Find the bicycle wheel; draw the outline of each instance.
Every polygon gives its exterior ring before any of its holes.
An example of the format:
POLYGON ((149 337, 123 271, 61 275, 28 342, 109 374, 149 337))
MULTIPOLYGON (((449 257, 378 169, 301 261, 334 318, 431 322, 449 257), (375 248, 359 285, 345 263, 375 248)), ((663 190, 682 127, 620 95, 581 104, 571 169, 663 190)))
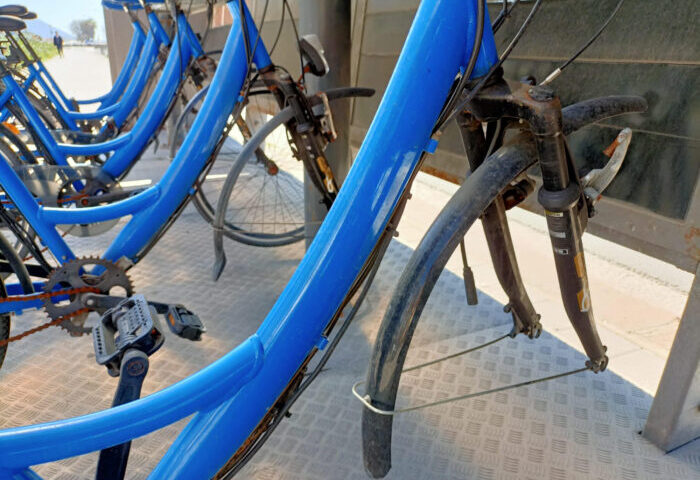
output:
MULTIPOLYGON (((249 158, 235 181, 235 186, 229 198, 229 204, 223 230, 227 236, 243 243, 258 246, 281 246, 301 240, 304 235, 304 165, 295 156, 283 124, 267 135, 253 157, 249 158)), ((222 143, 210 170, 194 195, 194 205, 205 220, 212 223, 223 185, 242 147, 250 136, 280 110, 272 94, 260 94, 251 96, 238 117, 230 119, 234 124, 222 143)), ((190 110, 190 115, 196 114, 196 106, 190 110)), ((190 121, 186 118, 182 124, 184 128, 190 121)))
MULTIPOLYGON (((429 296, 448 260, 470 227, 499 194, 504 189, 533 163, 537 157, 534 148, 531 144, 503 147, 491 156, 469 176, 439 214, 413 254, 401 276, 379 329, 371 358, 366 387, 372 405, 379 409, 392 411, 394 407, 402 369, 413 334, 429 296)), ((393 417, 379 414, 364 408, 362 424, 364 462, 367 473, 377 478, 385 476, 391 467, 391 438, 393 417)))

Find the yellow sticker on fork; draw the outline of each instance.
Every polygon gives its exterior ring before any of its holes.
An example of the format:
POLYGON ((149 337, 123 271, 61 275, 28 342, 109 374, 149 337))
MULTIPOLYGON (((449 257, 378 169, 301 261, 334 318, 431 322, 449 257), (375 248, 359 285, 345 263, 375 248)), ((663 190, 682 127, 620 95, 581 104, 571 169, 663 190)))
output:
POLYGON ((579 252, 574 258, 574 262, 578 278, 584 278, 585 272, 586 274, 585 266, 585 262, 583 256, 583 252, 579 252))

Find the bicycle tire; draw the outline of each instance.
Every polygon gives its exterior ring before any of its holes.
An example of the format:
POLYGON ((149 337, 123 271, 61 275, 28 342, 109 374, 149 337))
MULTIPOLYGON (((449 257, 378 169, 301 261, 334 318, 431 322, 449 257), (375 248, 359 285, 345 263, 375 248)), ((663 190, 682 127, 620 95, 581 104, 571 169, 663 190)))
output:
MULTIPOLYGON (((377 408, 388 411, 394 409, 401 372, 412 337, 423 309, 438 278, 452 253, 473 223, 511 181, 534 164, 537 154, 533 142, 522 141, 517 145, 504 146, 498 150, 470 175, 438 215, 404 269, 380 326, 372 353, 366 383, 366 392, 371 399, 370 403, 377 408)), ((568 134, 592 123, 624 114, 645 112, 648 104, 642 97, 620 95, 588 99, 562 109, 563 130, 568 134)), ((364 408, 362 422, 363 456, 366 472, 377 479, 385 476, 391 468, 391 441, 393 416, 379 414, 364 408)))
MULTIPOLYGON (((503 147, 493 154, 468 177, 442 210, 425 235, 403 271, 386 312, 382 320, 372 352, 366 387, 372 405, 383 410, 394 410, 400 375, 413 334, 429 296, 448 260, 468 230, 482 213, 507 186, 536 161, 537 156, 533 145, 527 144, 503 147)), ((362 420, 363 454, 366 472, 377 479, 386 475, 391 467, 391 440, 393 417, 376 413, 364 408, 362 420)))
MULTIPOLYGON (((263 163, 255 160, 250 156, 239 155, 232 166, 222 189, 227 198, 225 203, 220 201, 216 209, 223 209, 224 221, 222 225, 222 233, 229 238, 248 245, 266 247, 273 247, 287 245, 305 239, 305 219, 299 219, 297 227, 284 232, 255 232, 247 231, 237 222, 225 218, 232 193, 236 191, 235 185, 243 172, 248 166, 263 163)), ((370 89, 350 87, 352 88, 338 88, 327 91, 327 97, 330 102, 345 98, 360 96, 370 96, 375 92, 370 89)), ((280 122, 280 125, 268 123, 261 130, 266 129, 270 131, 263 133, 261 144, 267 144, 266 139, 285 127, 285 118, 282 111, 269 122, 280 122)), ((298 185, 299 205, 298 204, 299 214, 303 217, 304 199, 303 173, 297 175, 299 181, 298 185)), ((300 172, 305 172, 303 162, 299 161, 300 172)), ((259 157, 259 147, 255 152, 255 156, 259 157)), ((216 228, 219 222, 214 222, 216 228)), ((220 212, 216 212, 217 217, 220 212)))
MULTIPOLYGON (((218 194, 220 189, 217 185, 216 180, 225 177, 232 168, 242 144, 250 135, 241 129, 239 124, 232 126, 232 132, 222 139, 223 143, 220 150, 215 153, 215 157, 204 181, 199 184, 192 198, 194 207, 206 222, 212 223, 215 217, 215 206, 218 202, 218 194)), ((257 232, 248 232, 231 222, 225 222, 226 235, 243 243, 255 246, 283 246, 300 240, 304 237, 303 216, 302 209, 299 214, 298 226, 291 231, 271 233, 257 232)), ((184 109, 177 121, 175 139, 179 138, 181 132, 188 130, 192 121, 199 111, 199 107, 206 94, 206 88, 195 95, 184 109)), ((244 115, 237 110, 231 116, 230 121, 234 121, 238 117, 244 115)), ((177 146, 174 142, 171 148, 171 158, 177 150, 177 146)), ((299 170, 298 174, 303 176, 303 171, 299 170)), ((304 186, 299 182, 302 191, 304 186)), ((283 177, 287 172, 282 172, 283 177)), ((303 209, 303 203, 299 206, 303 209)))

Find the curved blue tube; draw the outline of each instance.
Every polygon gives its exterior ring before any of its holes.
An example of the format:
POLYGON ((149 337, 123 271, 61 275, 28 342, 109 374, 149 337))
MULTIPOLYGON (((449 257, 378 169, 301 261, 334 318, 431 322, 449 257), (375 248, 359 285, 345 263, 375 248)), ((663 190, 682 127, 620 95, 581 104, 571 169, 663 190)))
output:
POLYGON ((342 301, 386 226, 430 139, 431 131, 459 69, 464 66, 465 52, 470 51, 473 40, 465 35, 464 26, 473 14, 474 0, 436 0, 421 3, 384 97, 350 172, 339 194, 303 260, 257 333, 264 345, 265 361, 260 373, 230 399, 208 413, 199 415, 186 427, 153 473, 150 478, 210 478, 245 440, 286 386, 305 357, 321 340, 322 332, 342 301))
MULTIPOLYGON (((234 22, 217 69, 199 113, 171 164, 159 182, 162 187, 162 196, 149 208, 134 214, 131 220, 122 230, 102 256, 107 259, 119 259, 124 256, 133 260, 168 220, 176 208, 190 192, 220 136, 224 126, 238 99, 238 93, 242 87, 246 73, 247 62, 240 28, 235 28, 239 23, 238 6, 231 8, 234 22)), ((255 59, 258 69, 262 69, 270 65, 269 55, 261 42, 256 50, 255 59)), ((104 171, 114 175, 113 164, 120 159, 121 149, 107 161, 103 167, 104 171)), ((257 30, 251 17, 247 14, 247 25, 250 38, 256 38, 257 30)), ((236 0, 229 3, 238 5, 236 0)))
MULTIPOLYGON (((195 375, 156 394, 104 412, 47 424, 0 431, 0 473, 29 475, 24 467, 98 449, 144 434, 194 411, 199 412, 176 440, 150 478, 170 480, 211 477, 247 437, 283 390, 304 358, 321 340, 322 332, 344 298, 383 232, 430 140, 431 131, 455 77, 474 40, 466 37, 464 27, 472 14, 475 0, 435 0, 421 4, 386 92, 349 175, 315 239, 290 282, 254 336, 232 352, 195 375), (194 407, 205 395, 206 405, 194 407), (156 407, 169 409, 165 414, 156 407), (221 388, 223 376, 227 384, 221 388)), ((201 166, 215 144, 226 117, 219 108, 233 106, 235 93, 242 87, 245 70, 245 55, 241 34, 232 30, 219 66, 201 111, 163 182, 163 194, 148 211, 138 213, 116 239, 105 258, 125 256, 159 229, 158 215, 169 216, 190 179, 181 178, 188 161, 201 166), (135 234, 140 229, 146 230, 142 238, 135 234)), ((239 14, 233 7, 234 25, 239 14)))
POLYGON ((122 97, 116 104, 120 107, 111 114, 116 125, 121 126, 125 120, 136 106, 141 94, 144 90, 157 59, 159 47, 158 41, 153 33, 149 31, 137 66, 122 97))
POLYGON ((158 83, 143 111, 131 131, 131 140, 126 148, 122 148, 116 151, 103 165, 102 170, 114 178, 121 176, 134 161, 137 156, 147 145, 165 118, 170 104, 175 99, 175 95, 189 64, 192 53, 188 42, 179 42, 181 32, 185 31, 186 19, 184 15, 180 13, 178 20, 180 30, 176 35, 169 55, 158 83))
POLYGON ((66 420, 0 431, 0 479, 8 478, 2 474, 8 472, 20 472, 28 466, 78 455, 108 447, 151 432, 182 419, 196 412, 206 410, 223 397, 227 396, 257 373, 264 359, 264 353, 259 339, 254 335, 234 350, 225 355, 209 368, 202 370, 182 381, 137 401, 106 410, 66 420))
POLYGON ((126 57, 122 67, 109 92, 97 98, 81 100, 76 100, 77 104, 82 105, 86 105, 96 103, 100 103, 99 109, 105 108, 114 104, 122 96, 131 77, 137 65, 137 60, 141 54, 145 42, 146 36, 140 24, 136 22, 132 22, 133 32, 131 43, 126 57))
POLYGON ((132 132, 127 132, 111 140, 105 142, 94 144, 58 144, 58 148, 64 155, 83 156, 97 155, 113 151, 126 145, 131 141, 132 132))
POLYGON ((85 208, 70 208, 40 207, 38 216, 40 221, 51 225, 68 224, 84 224, 100 222, 123 217, 143 209, 157 200, 161 193, 161 187, 157 184, 137 194, 120 201, 98 206, 85 208))
POLYGON ((156 14, 152 11, 147 14, 148 21, 150 26, 150 31, 153 32, 160 44, 167 46, 171 46, 170 38, 167 33, 158 19, 156 14))
POLYGON ((114 104, 103 108, 101 107, 97 110, 93 112, 76 112, 72 111, 66 113, 73 120, 83 120, 100 119, 104 117, 108 116, 114 112, 119 108, 119 104, 114 104))

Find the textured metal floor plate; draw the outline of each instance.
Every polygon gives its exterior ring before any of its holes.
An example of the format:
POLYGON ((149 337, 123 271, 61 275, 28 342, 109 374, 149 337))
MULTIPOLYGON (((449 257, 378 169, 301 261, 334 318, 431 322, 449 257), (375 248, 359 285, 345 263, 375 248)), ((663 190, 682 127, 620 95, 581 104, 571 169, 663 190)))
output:
MULTIPOLYGON (((639 436, 652 398, 614 374, 612 370, 598 375, 585 373, 547 383, 401 415, 395 422, 392 478, 411 479, 688 479, 700 477, 700 441, 666 456, 639 436)), ((269 310, 303 254, 302 244, 276 249, 262 249, 226 242, 229 263, 219 283, 211 281, 212 245, 210 230, 190 207, 131 274, 138 291, 153 300, 184 303, 204 320, 208 331, 202 342, 193 343, 168 335, 163 349, 153 356, 143 394, 160 390, 211 363, 251 334, 269 310)), ((365 479, 360 447, 360 404, 350 396, 350 386, 365 375, 368 355, 381 317, 411 250, 394 241, 354 325, 350 329, 327 368, 294 407, 290 416, 239 477, 254 479, 365 479)), ((4 367, 0 371, 0 426, 4 428, 79 415, 109 407, 116 381, 94 362, 90 337, 72 338, 54 327, 10 346, 4 367)), ((469 356, 405 375, 400 391, 401 405, 416 404, 572 369, 583 364, 584 357, 546 332, 539 340, 511 339, 469 356)), ((465 308, 462 280, 447 271, 441 278, 422 318, 407 365, 414 364, 474 345, 509 331, 510 320, 498 302, 481 293, 478 307, 465 308)), ((134 441, 127 478, 144 479, 183 426, 185 421, 134 441)), ((95 454, 36 467, 37 472, 50 479, 85 479, 94 477, 95 454)), ((98 254, 118 229, 105 235, 71 242, 81 254, 98 254)), ((16 317, 13 328, 18 332, 45 320, 39 312, 16 317)))

